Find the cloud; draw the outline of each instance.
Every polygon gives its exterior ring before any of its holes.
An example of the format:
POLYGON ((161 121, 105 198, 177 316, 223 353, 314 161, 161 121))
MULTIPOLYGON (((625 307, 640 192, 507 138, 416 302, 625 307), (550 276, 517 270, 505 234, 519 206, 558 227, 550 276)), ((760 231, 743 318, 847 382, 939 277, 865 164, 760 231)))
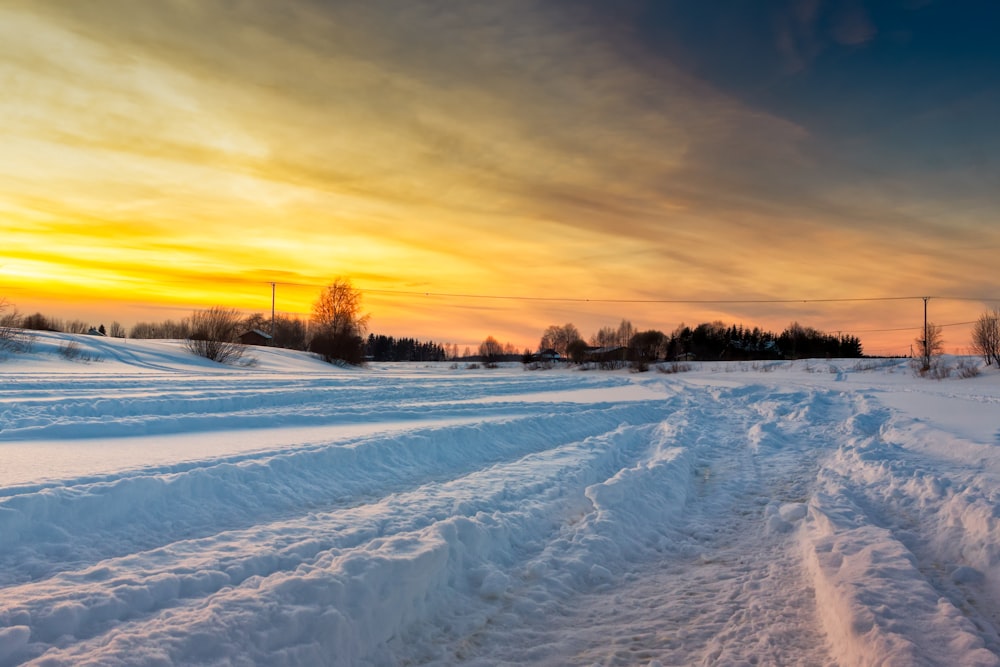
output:
POLYGON ((839 7, 833 17, 831 35, 838 44, 849 46, 859 45, 870 41, 875 38, 877 31, 865 8, 859 4, 853 4, 848 3, 839 7))
POLYGON ((858 46, 876 38, 877 30, 867 10, 860 0, 848 2, 824 2, 820 0, 793 0, 775 12, 773 22, 776 49, 784 60, 786 73, 790 75, 800 73, 810 68, 815 60, 831 47, 842 46, 858 46))
POLYGON ((815 57, 823 50, 824 45, 819 33, 818 22, 820 15, 821 0, 797 0, 784 9, 776 12, 774 16, 775 47, 784 59, 787 73, 795 73, 807 68, 815 57))
MULTIPOLYGON (((100 3, 10 3, 3 11, 0 72, 16 93, 0 101, 6 122, 0 132, 0 205, 18 241, 5 249, 28 260, 44 229, 46 257, 31 260, 64 269, 55 290, 85 279, 159 282, 158 299, 177 291, 175 280, 232 284, 245 280, 321 283, 330 275, 347 274, 371 288, 420 283, 441 292, 635 296, 741 294, 822 296, 856 289, 860 275, 873 292, 902 289, 922 274, 920 261, 947 235, 974 236, 981 227, 946 198, 961 189, 962 175, 889 169, 877 138, 861 133, 836 144, 816 129, 750 103, 637 42, 626 15, 612 20, 558 3, 513 0, 503 3, 404 2, 144 3, 112 0, 100 3)), ((760 41, 773 37, 790 81, 805 81, 826 50, 860 45, 878 36, 864 6, 805 1, 784 3, 760 41)), ((947 252, 935 259, 931 285, 946 285, 959 256, 947 252)))

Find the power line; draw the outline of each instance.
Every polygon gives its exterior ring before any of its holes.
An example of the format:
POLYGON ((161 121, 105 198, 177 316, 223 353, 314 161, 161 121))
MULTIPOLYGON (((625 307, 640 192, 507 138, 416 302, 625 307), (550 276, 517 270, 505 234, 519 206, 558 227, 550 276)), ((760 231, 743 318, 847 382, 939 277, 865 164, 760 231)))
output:
MULTIPOLYGON (((483 294, 473 293, 383 289, 357 287, 363 293, 445 298, 527 301, 538 302, 597 303, 698 305, 832 303, 882 302, 893 301, 922 300, 1000 302, 1000 297, 911 295, 907 296, 807 298, 781 298, 757 299, 743 298, 721 299, 642 299, 566 297, 562 296, 544 297, 502 294, 483 294)), ((320 283, 306 282, 268 281, 263 284, 303 287, 323 287, 320 283)))
POLYGON ((738 304, 775 304, 857 302, 897 301, 923 299, 922 296, 870 297, 782 299, 633 299, 611 298, 545 297, 510 295, 434 292, 423 292, 411 290, 394 290, 358 288, 363 292, 370 293, 449 298, 507 300, 546 302, 590 303, 656 304, 703 305, 738 304))
MULTIPOLYGON (((851 333, 867 333, 886 332, 911 331, 919 327, 910 326, 910 327, 887 328, 877 329, 856 330, 852 330, 851 333)), ((948 327, 968 325, 977 323, 974 321, 967 322, 962 322, 942 324, 937 324, 934 326, 943 327, 948 327)))
MULTIPOLYGON (((537 297, 531 296, 440 292, 366 288, 357 288, 363 293, 424 297, 537 302, 636 304, 711 305, 829 303, 853 303, 921 300, 926 305, 929 300, 948 301, 963 301, 996 302, 999 298, 964 296, 903 296, 778 299, 639 299, 560 297, 537 297)), ((912 331, 914 326, 858 330, 854 330, 854 334, 912 331)), ((289 282, 274 281, 269 283, 272 287, 277 284, 290 286, 309 287, 320 286, 315 283, 289 282)), ((974 321, 935 325, 941 327, 949 327, 971 325, 974 321)))

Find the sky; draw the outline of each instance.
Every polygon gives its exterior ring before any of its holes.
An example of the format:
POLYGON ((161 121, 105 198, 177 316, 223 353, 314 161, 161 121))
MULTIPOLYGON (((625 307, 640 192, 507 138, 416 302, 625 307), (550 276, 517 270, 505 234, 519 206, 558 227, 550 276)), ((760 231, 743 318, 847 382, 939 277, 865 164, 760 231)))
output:
POLYGON ((105 324, 178 319, 214 304, 269 313, 273 291, 277 312, 306 316, 321 287, 344 275, 362 290, 372 332, 472 345, 489 335, 522 347, 534 346, 547 325, 573 322, 586 336, 625 317, 642 330, 721 320, 780 331, 793 320, 824 331, 857 333, 870 353, 905 353, 922 325, 924 296, 951 352, 969 346, 968 324, 1000 299, 996 254, 1000 248, 1000 42, 994 38, 1000 6, 992 1, 896 0, 722 0, 706 3, 665 0, 346 1, 101 0, 87 2, 0 0, 0 295, 22 312, 105 324))

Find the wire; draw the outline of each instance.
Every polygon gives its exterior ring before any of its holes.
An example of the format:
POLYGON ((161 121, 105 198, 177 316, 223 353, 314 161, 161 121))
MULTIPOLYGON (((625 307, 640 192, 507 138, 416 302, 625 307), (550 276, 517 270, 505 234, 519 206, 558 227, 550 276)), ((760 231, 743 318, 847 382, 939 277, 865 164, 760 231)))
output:
MULTIPOLYGON (((850 333, 865 333, 888 332, 920 330, 923 326, 913 326, 909 327, 889 328, 877 329, 855 330, 850 333)), ((977 323, 974 321, 970 321, 968 322, 964 322, 941 324, 933 324, 937 327, 948 327, 968 325, 977 323)))
MULTIPOLYGON (((366 288, 357 288, 360 292, 376 294, 388 294, 442 298, 530 301, 537 302, 598 303, 653 304, 704 305, 739 304, 775 304, 820 303, 882 302, 889 301, 928 300, 1000 302, 1000 298, 963 296, 928 296, 924 295, 869 297, 813 298, 755 299, 634 299, 612 298, 550 297, 540 297, 517 295, 463 293, 366 288)), ((266 281, 265 284, 305 287, 323 287, 320 283, 298 282, 266 281)))
POLYGON ((860 302, 915 300, 932 297, 912 296, 882 297, 824 298, 790 299, 629 299, 562 297, 540 297, 509 295, 496 295, 461 293, 426 292, 399 290, 371 289, 360 288, 362 292, 384 294, 394 294, 415 296, 474 299, 511 300, 544 302, 655 304, 677 304, 700 305, 723 304, 764 304, 809 303, 860 302))

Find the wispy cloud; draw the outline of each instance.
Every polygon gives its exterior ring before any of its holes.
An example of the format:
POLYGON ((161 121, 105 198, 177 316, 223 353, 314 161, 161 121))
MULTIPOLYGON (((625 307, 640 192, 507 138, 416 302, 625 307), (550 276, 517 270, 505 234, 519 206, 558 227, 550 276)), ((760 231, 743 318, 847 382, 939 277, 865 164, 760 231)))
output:
MULTIPOLYGON (((151 284, 201 283, 183 296, 189 304, 220 299, 241 281, 323 282, 324 277, 347 273, 378 287, 424 284, 451 291, 642 297, 654 294, 752 294, 824 296, 855 291, 863 274, 865 292, 892 292, 920 280, 930 289, 946 289, 960 253, 927 254, 950 239, 995 234, 929 193, 952 177, 889 171, 870 144, 836 145, 800 122, 753 105, 661 56, 628 44, 628 26, 550 2, 461 3, 437 2, 134 3, 123 0, 98 3, 9 3, 0 12, 0 73, 11 92, 0 100, 0 203, 5 219, 5 259, 29 263, 53 290, 120 277, 123 291, 142 277, 151 284)), ((788 78, 804 73, 828 50, 859 48, 879 35, 865 5, 802 0, 781 5, 770 26, 788 78)), ((410 311, 382 299, 386 319, 410 311)), ((477 327, 477 314, 460 326, 477 327)))

